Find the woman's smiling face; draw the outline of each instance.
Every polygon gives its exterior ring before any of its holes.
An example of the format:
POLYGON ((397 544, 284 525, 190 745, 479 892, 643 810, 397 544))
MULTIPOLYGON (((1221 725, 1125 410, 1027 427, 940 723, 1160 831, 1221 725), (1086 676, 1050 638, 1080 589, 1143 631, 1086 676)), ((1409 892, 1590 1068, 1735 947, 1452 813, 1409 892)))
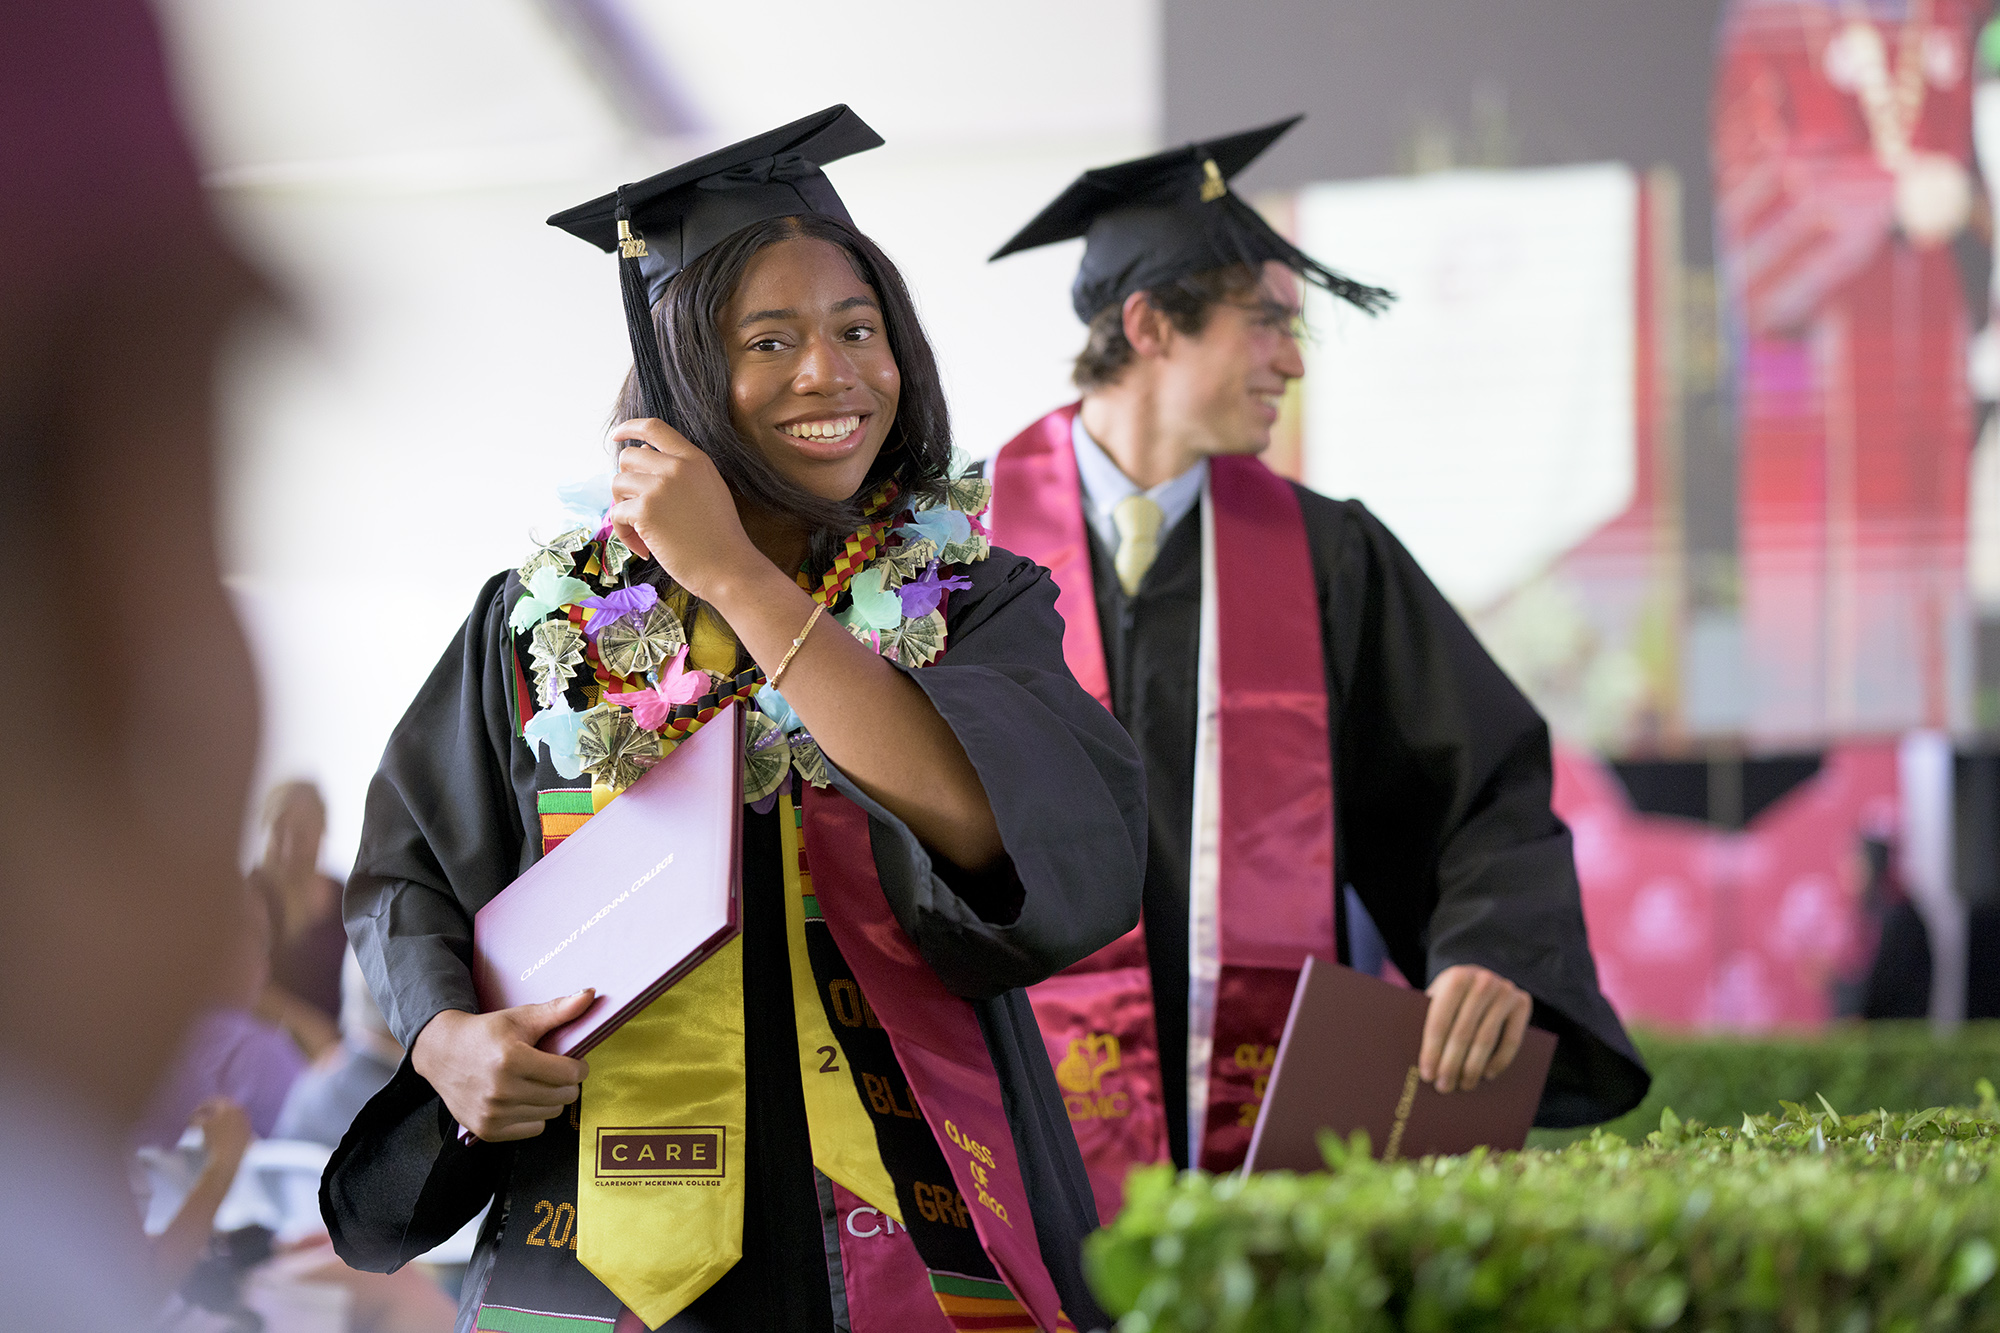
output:
POLYGON ((857 275, 844 250, 824 240, 798 236, 769 246, 753 256, 721 318, 720 330, 731 370, 731 419, 737 433, 789 480, 827 500, 847 500, 863 485, 894 420, 900 393, 900 373, 888 343, 877 294, 857 275))

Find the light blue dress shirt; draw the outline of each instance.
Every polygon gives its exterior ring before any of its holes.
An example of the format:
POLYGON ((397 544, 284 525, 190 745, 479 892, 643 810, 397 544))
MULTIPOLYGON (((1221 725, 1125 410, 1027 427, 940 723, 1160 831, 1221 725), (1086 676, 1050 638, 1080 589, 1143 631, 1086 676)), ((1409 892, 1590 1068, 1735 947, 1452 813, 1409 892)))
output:
MULTIPOLYGON (((1115 553, 1121 543, 1112 512, 1127 496, 1142 493, 1086 430, 1080 411, 1073 420, 1073 443, 1083 495, 1085 515, 1108 551, 1115 553)), ((1207 478, 1208 466, 1205 458, 1179 475, 1142 492, 1162 509, 1163 520, 1158 539, 1163 543, 1172 528, 1196 506, 1207 478)))

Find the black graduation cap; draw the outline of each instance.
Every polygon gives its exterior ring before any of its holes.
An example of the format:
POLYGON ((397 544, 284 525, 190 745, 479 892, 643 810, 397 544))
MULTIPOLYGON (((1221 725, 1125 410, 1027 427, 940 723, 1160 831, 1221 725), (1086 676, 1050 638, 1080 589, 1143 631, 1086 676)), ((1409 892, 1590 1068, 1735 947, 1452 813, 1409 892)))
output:
POLYGON ((1130 294, 1200 272, 1241 264, 1256 267, 1269 260, 1279 261, 1303 278, 1373 314, 1388 305, 1392 294, 1330 270, 1292 245, 1228 187, 1228 182, 1304 116, 1299 115, 1256 129, 1184 146, 1140 159, 1087 171, 990 258, 995 261, 1012 253, 1083 236, 1087 246, 1072 289, 1073 308, 1084 322, 1130 294))
POLYGON ((826 214, 852 225, 851 217, 821 169, 826 164, 881 145, 885 141, 843 103, 713 152, 549 217, 548 223, 620 256, 620 274, 634 359, 649 413, 672 421, 650 310, 671 277, 693 260, 741 228, 766 219, 808 213, 826 214))

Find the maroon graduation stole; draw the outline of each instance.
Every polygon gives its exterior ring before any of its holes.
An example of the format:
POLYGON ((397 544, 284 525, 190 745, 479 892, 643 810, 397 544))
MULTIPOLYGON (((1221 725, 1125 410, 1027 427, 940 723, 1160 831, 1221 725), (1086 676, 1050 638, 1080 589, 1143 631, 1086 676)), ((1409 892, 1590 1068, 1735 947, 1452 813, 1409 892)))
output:
MULTIPOLYGON (((1140 929, 1029 991, 1105 1221, 1118 1212, 1129 1167, 1168 1158, 1159 1062, 1186 1059, 1200 1132, 1189 1136, 1195 1165, 1216 1172, 1242 1163, 1299 971, 1308 955, 1336 961, 1332 770, 1317 593, 1300 505, 1290 485, 1251 456, 1210 459, 1204 559, 1213 561, 1213 577, 1204 579, 1204 618, 1213 615, 1212 656, 1200 668, 1214 716, 1198 719, 1197 756, 1213 746, 1213 825, 1204 837, 1202 781, 1198 774, 1191 882, 1191 1020, 1188 1052, 1159 1052, 1147 960, 1140 929)), ((1072 436, 1077 404, 1050 413, 1004 447, 993 464, 994 500, 987 522, 996 542, 1048 566, 1058 583, 1066 660, 1077 681, 1109 708, 1111 702, 1072 436)))
POLYGON ((1005 1285, 1005 1291, 981 1292, 972 1281, 933 1271, 930 1284, 954 1327, 1020 1330, 1019 1318, 1004 1309, 1008 1292, 1042 1331, 1072 1330, 1043 1259, 999 1083, 972 1002, 948 992, 890 910, 875 867, 866 812, 835 790, 803 787, 803 836, 818 905, 839 951, 880 1020, 919 1110, 944 1158, 980 1246, 1005 1285))

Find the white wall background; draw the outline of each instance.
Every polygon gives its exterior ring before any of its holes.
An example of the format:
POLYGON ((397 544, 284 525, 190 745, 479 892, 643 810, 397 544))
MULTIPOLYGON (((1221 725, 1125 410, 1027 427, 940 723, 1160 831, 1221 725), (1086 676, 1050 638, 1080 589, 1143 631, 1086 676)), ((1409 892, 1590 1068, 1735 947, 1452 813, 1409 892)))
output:
POLYGON ((1157 0, 1106 0, 1086 6, 1027 0, 1001 10, 896 0, 840 12, 794 0, 745 6, 630 0, 626 15, 691 107, 699 130, 669 142, 635 137, 586 58, 534 0, 342 0, 159 0, 188 118, 220 209, 289 298, 289 317, 245 329, 227 376, 227 562, 265 679, 264 778, 316 777, 330 802, 329 866, 350 863, 367 782, 388 732, 491 573, 520 561, 530 530, 554 527, 554 487, 605 466, 604 417, 629 359, 612 261, 542 223, 554 210, 836 101, 850 102, 889 144, 829 170, 857 221, 898 260, 915 291, 945 368, 961 443, 983 456, 1068 393, 1065 368, 1081 337, 1066 298, 1074 245, 986 266, 983 259, 1081 169, 1152 149, 1159 111, 1157 0))
POLYGON ((1360 498, 1400 537, 1433 580, 1464 611, 1477 612, 1516 588, 1629 504, 1635 481, 1635 290, 1637 182, 1630 168, 1615 164, 1516 171, 1467 171, 1311 186, 1298 195, 1300 244, 1351 274, 1395 291, 1399 300, 1377 321, 1311 293, 1307 312, 1320 336, 1306 349, 1305 481, 1327 494, 1360 498))

